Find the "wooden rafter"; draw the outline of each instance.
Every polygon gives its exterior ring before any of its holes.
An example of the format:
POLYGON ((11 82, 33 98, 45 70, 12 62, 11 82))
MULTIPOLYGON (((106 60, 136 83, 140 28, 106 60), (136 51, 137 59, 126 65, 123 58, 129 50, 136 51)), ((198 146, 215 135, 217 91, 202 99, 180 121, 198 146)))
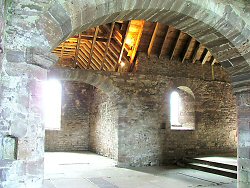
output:
POLYGON ((81 47, 79 51, 80 57, 81 57, 84 64, 84 67, 87 68, 88 56, 85 55, 82 48, 81 47))
POLYGON ((110 46, 111 39, 112 37, 115 24, 115 22, 113 22, 111 26, 111 29, 109 34, 108 41, 106 44, 105 50, 102 62, 100 69, 101 70, 103 70, 104 64, 106 60, 108 51, 110 46))
POLYGON ((211 64, 212 65, 213 65, 218 61, 214 58, 211 64))
POLYGON ((140 40, 142 35, 145 22, 146 21, 142 20, 141 23, 140 27, 138 31, 137 37, 133 48, 132 51, 132 53, 130 59, 130 68, 129 68, 131 72, 132 63, 133 65, 134 59, 135 57, 139 46, 140 40))
MULTIPOLYGON (((86 56, 87 56, 88 61, 89 59, 89 52, 91 49, 91 45, 93 45, 89 42, 90 43, 86 43, 83 47, 84 48, 82 48, 85 55, 86 56)), ((92 69, 97 70, 99 69, 97 63, 96 62, 96 58, 93 54, 91 63, 89 67, 89 68, 92 67, 92 69)), ((88 67, 88 62, 87 65, 88 67)))
POLYGON ((167 44, 167 40, 170 29, 169 25, 168 27, 164 38, 164 40, 162 44, 159 56, 160 58, 163 57, 163 51, 165 50, 163 50, 166 44, 167 44))
POLYGON ((190 36, 189 36, 170 26, 162 26, 157 23, 150 23, 150 22, 135 20, 137 21, 123 22, 123 21, 100 26, 99 27, 90 29, 68 39, 52 51, 60 58, 57 65, 68 66, 75 68, 89 69, 111 71, 118 71, 122 60, 127 65, 129 65, 128 69, 123 69, 131 72, 135 64, 135 62, 137 51, 144 52, 151 56, 156 50, 160 58, 167 55, 171 60, 178 58, 183 63, 187 60, 194 63, 198 61, 203 65, 207 63, 214 66, 218 62, 213 55, 204 48, 200 43, 190 36))
POLYGON ((170 60, 172 60, 175 54, 177 45, 180 39, 182 32, 181 34, 180 30, 175 31, 177 32, 177 36, 178 36, 176 40, 174 42, 172 50, 171 48, 170 56, 170 60))
MULTIPOLYGON (((113 68, 112 70, 116 69, 115 68, 115 65, 117 61, 118 57, 118 56, 114 51, 112 44, 113 45, 111 42, 109 50, 107 54, 106 62, 113 68), (117 55, 117 59, 116 57, 117 55)), ((100 46, 103 50, 104 52, 104 49, 105 51, 104 46, 107 45, 102 43, 100 46)), ((105 63, 104 65, 106 65, 105 63)))
MULTIPOLYGON (((122 34, 124 32, 118 28, 117 27, 115 24, 113 32, 113 36, 112 40, 116 41, 116 42, 122 46, 122 42, 124 38, 122 34)), ((103 25, 103 27, 106 31, 110 33, 110 29, 107 25, 103 25)), ((128 53, 129 49, 129 47, 126 43, 125 45, 125 49, 128 53)), ((123 24, 124 26, 128 26, 128 24, 123 24)))
POLYGON ((157 33, 159 27, 159 23, 157 22, 154 29, 153 35, 152 35, 148 49, 148 56, 152 55, 151 54, 151 53, 153 46, 157 33))
POLYGON ((207 56, 208 52, 209 51, 205 48, 204 48, 200 58, 199 60, 204 64, 206 64, 202 62, 204 61, 205 62, 206 61, 205 57, 207 56))
MULTIPOLYGON (((206 50, 204 58, 202 60, 202 64, 205 64, 210 54, 208 50, 206 50)), ((204 51, 205 51, 205 50, 204 49, 204 51)))
POLYGON ((196 62, 197 54, 198 51, 201 46, 201 45, 197 40, 195 46, 192 57, 191 60, 192 58, 192 63, 195 63, 196 62))
POLYGON ((62 45, 61 54, 60 52, 61 56, 60 54, 61 60, 63 60, 64 51, 65 47, 64 49, 65 44, 64 43, 66 42, 63 42, 62 45))
POLYGON ((102 57, 103 52, 102 48, 100 46, 99 42, 96 42, 96 44, 94 54, 97 58, 98 66, 99 66, 99 70, 101 70, 103 55, 102 57))
MULTIPOLYGON (((85 36, 81 35, 82 42, 83 41, 93 41, 94 36, 85 36)), ((103 42, 107 42, 108 40, 108 38, 102 36, 98 36, 96 39, 96 41, 103 42)), ((74 36, 70 38, 71 43, 72 42, 76 39, 78 38, 78 36, 74 36)))
POLYGON ((119 58, 115 66, 115 71, 118 71, 119 66, 123 56, 123 52, 125 48, 125 44, 127 36, 131 23, 130 21, 129 23, 126 30, 125 34, 122 40, 122 45, 121 50, 119 56, 119 58))
POLYGON ((78 61, 79 62, 78 65, 82 70, 84 68, 85 70, 86 66, 84 62, 85 62, 85 61, 83 57, 82 56, 81 48, 80 50, 79 48, 78 61))
POLYGON ((77 65, 78 55, 81 41, 81 34, 80 32, 78 36, 77 43, 75 53, 75 57, 74 62, 75 68, 77 65))
MULTIPOLYGON (((96 47, 98 46, 96 44, 92 54, 92 60, 94 61, 91 61, 95 66, 98 70, 100 69, 102 58, 98 53, 99 53, 96 47)), ((92 47, 92 44, 89 42, 85 44, 87 45, 85 46, 87 46, 90 51, 92 47)))
MULTIPOLYGON (((100 70, 110 70, 112 69, 110 68, 112 64, 112 60, 110 58, 109 53, 108 51, 105 62, 104 61, 102 69, 101 68, 102 64, 101 63, 100 70)), ((99 51, 103 54, 104 54, 106 46, 106 43, 100 42, 97 43, 97 48, 99 48, 99 51)), ((115 60, 114 62, 116 62, 115 60)))
POLYGON ((99 30, 99 26, 98 25, 95 29, 95 33, 92 41, 91 48, 90 52, 89 57, 87 68, 89 68, 91 63, 93 53, 96 40, 99 30))
POLYGON ((189 37, 186 44, 185 49, 184 47, 183 51, 182 55, 183 53, 181 61, 183 64, 185 60, 188 53, 189 48, 190 48, 192 43, 191 43, 193 38, 190 36, 189 37))

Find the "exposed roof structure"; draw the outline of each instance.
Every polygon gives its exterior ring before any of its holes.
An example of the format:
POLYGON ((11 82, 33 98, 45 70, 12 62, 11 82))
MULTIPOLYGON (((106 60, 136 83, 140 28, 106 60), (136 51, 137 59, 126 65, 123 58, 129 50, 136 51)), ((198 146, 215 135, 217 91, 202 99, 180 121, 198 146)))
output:
POLYGON ((65 67, 111 71, 119 71, 119 67, 126 66, 125 71, 133 71, 133 69, 137 52, 145 52, 149 55, 147 56, 156 55, 161 58, 165 57, 171 60, 178 60, 182 62, 195 63, 199 63, 203 64, 207 63, 212 64, 218 63, 209 51, 195 39, 187 34, 170 26, 163 25, 158 23, 147 22, 143 20, 132 20, 125 22, 117 22, 99 26, 95 28, 92 28, 68 39, 64 42, 54 49, 53 53, 57 54, 60 58, 60 59, 57 65, 65 67))

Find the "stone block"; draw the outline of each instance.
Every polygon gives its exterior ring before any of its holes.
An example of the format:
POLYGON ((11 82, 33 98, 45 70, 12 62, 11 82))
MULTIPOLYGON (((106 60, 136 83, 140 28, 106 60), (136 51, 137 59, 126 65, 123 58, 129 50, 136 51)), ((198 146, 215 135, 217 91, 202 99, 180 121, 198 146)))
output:
POLYGON ((71 20, 70 16, 68 15, 66 11, 61 4, 56 1, 55 1, 53 5, 50 7, 49 12, 55 19, 58 22, 62 29, 62 32, 63 36, 67 36, 71 33, 72 29, 71 20))
POLYGON ((1 159, 2 158, 4 160, 16 160, 17 158, 17 147, 18 141, 16 137, 10 136, 4 136, 2 140, 2 150, 0 147, 0 153, 2 153, 1 159))
POLYGON ((25 53, 22 51, 16 51, 6 50, 6 58, 8 62, 14 62, 16 63, 21 62, 25 62, 25 53))
POLYGON ((36 26, 40 33, 41 33, 47 38, 44 38, 49 45, 50 49, 47 49, 48 51, 53 49, 63 41, 64 34, 60 25, 53 17, 49 12, 45 12, 38 20, 36 23, 36 26))

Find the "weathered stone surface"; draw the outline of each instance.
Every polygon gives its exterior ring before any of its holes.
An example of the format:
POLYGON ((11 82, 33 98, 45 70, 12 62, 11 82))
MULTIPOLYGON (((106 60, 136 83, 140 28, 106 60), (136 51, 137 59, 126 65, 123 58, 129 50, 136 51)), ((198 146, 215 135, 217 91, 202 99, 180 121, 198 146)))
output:
POLYGON ((243 93, 239 93, 236 95, 238 112, 238 159, 239 179, 240 181, 238 185, 240 187, 248 186, 250 181, 249 177, 250 171, 250 162, 249 164, 250 158, 250 149, 249 151, 250 143, 250 115, 249 117, 250 111, 250 95, 247 91, 243 93))
POLYGON ((7 49, 6 56, 6 60, 9 62, 24 62, 25 60, 25 53, 22 51, 8 51, 7 49))
POLYGON ((45 151, 78 151, 89 150, 89 144, 90 124, 91 106, 93 99, 93 87, 89 85, 81 83, 75 82, 63 82, 62 85, 63 90, 62 91, 62 109, 61 130, 46 130, 45 135, 45 151))
POLYGON ((102 155, 105 156, 118 160, 118 117, 118 113, 117 104, 112 97, 110 97, 103 92, 99 90, 94 91, 93 99, 93 103, 91 104, 90 125, 90 138, 89 136, 90 142, 90 150, 102 155))
POLYGON ((39 66, 43 68, 48 68, 50 67, 57 62, 58 58, 55 54, 49 53, 45 54, 43 50, 38 48, 34 49, 35 48, 28 48, 26 51, 26 62, 29 64, 31 64, 39 66))
POLYGON ((115 158, 117 143, 118 145, 118 161, 120 166, 140 166, 155 165, 165 163, 170 163, 186 155, 194 156, 204 154, 231 152, 236 152, 236 115, 235 102, 229 82, 229 77, 223 68, 219 67, 215 67, 215 81, 212 80, 211 73, 211 67, 207 66, 201 67, 199 64, 190 66, 154 57, 148 58, 145 54, 140 54, 137 60, 144 66, 137 66, 137 72, 128 74, 112 73, 80 70, 74 71, 59 71, 55 70, 54 75, 66 80, 76 80, 79 82, 93 83, 97 88, 102 89, 103 85, 95 84, 105 77, 119 91, 114 95, 117 97, 102 95, 100 92, 94 93, 94 98, 90 120, 90 149, 103 155, 115 158), (195 98, 195 107, 196 123, 194 131, 178 131, 170 129, 169 104, 170 106, 170 93, 179 86, 187 86, 193 91, 195 98), (89 79, 79 76, 81 75, 88 75, 89 79), (118 141, 116 143, 116 138, 118 130, 118 141), (116 115, 118 109, 118 116, 116 121, 116 115), (201 74, 196 74, 198 69, 201 74), (214 136, 220 134, 219 138, 214 136), (182 69, 185 65, 185 71, 182 69))
POLYGON ((14 137, 10 136, 6 136, 2 138, 2 149, 0 150, 2 155, 1 158, 5 160, 16 160, 17 154, 17 139, 14 137))
MULTIPOLYGON (((194 0, 184 1, 180 0, 154 1, 127 0, 126 1, 108 0, 95 1, 89 0, 81 0, 83 6, 80 13, 81 17, 82 27, 76 24, 76 17, 72 17, 75 8, 70 9, 66 9, 73 1, 58 1, 64 2, 63 6, 58 5, 59 10, 54 6, 57 1, 29 1, 25 0, 21 1, 16 0, 12 1, 0 1, 1 13, 0 19, 2 21, 3 3, 8 2, 7 26, 4 44, 4 49, 26 52, 26 48, 33 47, 38 47, 43 49, 47 52, 57 45, 71 34, 99 23, 106 23, 99 18, 106 18, 110 15, 121 12, 120 17, 116 15, 112 20, 109 16, 109 22, 119 18, 149 18, 156 21, 158 19, 182 29, 192 36, 197 36, 198 41, 207 42, 211 42, 205 37, 201 38, 199 32, 204 30, 208 26, 213 27, 215 32, 211 41, 216 41, 216 35, 225 43, 229 42, 223 39, 229 39, 230 42, 244 58, 244 63, 250 63, 249 54, 250 47, 249 43, 250 15, 249 9, 250 5, 248 1, 239 0, 235 1, 227 0, 222 1, 208 0, 200 1, 194 0), (168 21, 167 17, 160 15, 164 13, 164 9, 174 16, 168 21), (192 19, 186 19, 187 16, 192 19)), ((26 103, 16 100, 18 94, 25 92, 24 96, 28 98, 27 89, 14 90, 12 86, 18 86, 18 88, 25 88, 22 82, 29 79, 29 77, 38 74, 37 70, 33 72, 32 68, 28 70, 25 64, 19 65, 15 65, 7 61, 4 65, 4 70, 1 79, 0 92, 6 92, 1 95, 1 117, 0 121, 4 126, 3 133, 7 134, 11 123, 4 118, 15 119, 20 110, 26 113, 27 110, 26 103), (9 98, 8 95, 14 96, 14 100, 9 98), (25 74, 26 70, 30 74, 25 74), (20 67, 25 65, 25 68, 20 67)), ((14 163, 9 173, 5 177, 6 182, 1 182, 0 186, 7 187, 11 185, 14 187, 24 187, 24 184, 29 187, 41 185, 42 181, 41 178, 36 179, 24 174, 19 174, 12 169, 22 169, 21 163, 14 163)), ((240 187, 249 187, 249 177, 249 171, 242 171, 239 181, 241 181, 240 187)), ((233 85, 238 91, 249 91, 250 86, 249 81, 242 80, 241 82, 233 85)), ((29 114, 28 127, 36 125, 40 131, 40 123, 33 122, 36 118, 37 112, 32 112, 33 108, 29 114)), ((126 79, 124 77, 124 83, 144 85, 148 83, 126 79)), ((152 96, 154 92, 148 87, 146 92, 138 91, 138 95, 152 96)), ((120 157, 122 161, 133 160, 133 158, 121 152, 120 157)), ((144 124, 137 119, 126 120, 122 116, 123 122, 144 124)), ((245 69, 240 66, 235 66, 231 72, 238 73, 245 69)), ((127 111, 120 111, 121 114, 133 114, 131 108, 127 111)), ((143 156, 146 159, 144 165, 154 157, 143 156)), ((124 106, 133 107, 135 102, 127 104, 123 102, 124 106)), ((2 64, 1 57, 2 47, 0 45, 0 68, 2 64)), ((143 140, 144 136, 138 133, 136 137, 143 140)), ((140 164, 139 159, 136 159, 134 164, 140 164)), ((126 91, 134 94, 127 86, 126 91)), ((118 92, 112 87, 108 87, 115 90, 112 94, 118 92)), ((227 53, 222 58, 226 60, 227 53)), ((232 54, 228 54, 230 58, 232 58, 232 54)), ((124 99, 129 100, 128 95, 124 99)), ((41 148, 31 148, 34 149, 41 150, 41 148)), ((172 80, 169 84, 174 85, 172 80)), ((152 142, 147 140, 148 145, 152 142)), ((156 153, 160 150, 155 148, 156 153)), ((138 108, 143 107, 137 104, 138 108)), ((43 60, 38 57, 38 61, 43 60)), ((153 103, 150 100, 148 104, 153 103)), ((149 104, 144 106, 148 108, 149 104)), ((32 142, 29 139, 25 141, 32 142)), ((213 34, 209 31, 209 35, 213 34)), ((96 84, 101 85, 97 81, 96 84)), ((30 160, 30 158, 24 160, 30 160)), ((1 32, 0 37, 2 38, 1 32)))

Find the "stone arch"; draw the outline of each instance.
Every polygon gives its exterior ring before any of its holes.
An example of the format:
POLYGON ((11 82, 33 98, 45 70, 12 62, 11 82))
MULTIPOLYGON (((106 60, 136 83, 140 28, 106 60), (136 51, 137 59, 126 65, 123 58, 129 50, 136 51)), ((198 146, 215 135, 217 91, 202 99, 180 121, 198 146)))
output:
MULTIPOLYGON (((249 90, 250 81, 249 78, 250 51, 249 30, 250 26, 248 13, 244 13, 244 10, 238 6, 231 5, 232 1, 227 4, 230 0, 225 0, 221 3, 216 0, 206 0, 202 1, 192 0, 109 0, 96 1, 90 0, 82 0, 62 1, 55 0, 46 2, 43 8, 30 12, 35 15, 29 20, 32 24, 15 24, 15 29, 22 32, 11 32, 12 36, 17 35, 16 39, 10 35, 6 41, 6 60, 3 64, 5 69, 13 65, 9 63, 13 60, 26 63, 39 64, 38 60, 43 63, 40 57, 36 56, 50 54, 50 50, 67 38, 80 31, 102 24, 118 20, 141 19, 171 25, 189 34, 205 45, 230 73, 232 75, 233 85, 236 92, 245 91, 249 90), (32 34, 23 36, 21 35, 32 28, 32 34), (8 52, 9 49, 13 50, 16 57, 11 59, 12 54, 8 52), (36 48, 37 53, 33 52, 33 47, 36 48), (36 20, 39 15, 40 19, 36 20), (11 45, 12 41, 15 46, 11 45), (19 36, 23 37, 20 40, 19 36)), ((36 9, 36 6, 22 6, 22 4, 29 4, 25 1, 16 3, 17 13, 22 12, 24 8, 36 9)), ((119 125, 126 126, 126 118, 119 119, 119 125)), ((245 106, 244 102, 240 111, 244 115, 245 106)), ((97 86, 105 83, 96 81, 91 82, 96 84, 97 86)), ((93 76, 88 76, 88 80, 95 79, 93 76)), ((248 124, 240 122, 242 127, 248 124)), ((23 13, 25 18, 28 12, 23 13)), ((48 60, 48 65, 52 62, 48 60)), ((239 0, 235 4, 240 3, 239 0)), ((49 58, 45 57, 46 61, 49 58)), ((245 134, 242 134, 243 139, 245 134)))
MULTIPOLYGON (((99 89, 106 93, 107 95, 111 97, 115 97, 115 100, 118 96, 122 96, 119 94, 119 89, 114 85, 113 80, 109 77, 104 74, 106 73, 88 70, 65 70, 56 69, 58 70, 53 70, 49 72, 48 77, 51 78, 55 78, 60 80, 64 80, 73 81, 83 82, 90 85, 94 86, 99 89)), ((121 98, 118 100, 121 101, 121 98)))
POLYGON ((205 45, 222 64, 226 68, 230 71, 234 85, 235 91, 239 91, 249 89, 243 86, 245 82, 250 83, 246 76, 249 76, 250 48, 249 33, 250 35, 249 25, 248 21, 241 16, 237 12, 239 8, 225 3, 219 3, 214 0, 201 2, 193 0, 189 1, 175 0, 159 0, 155 1, 149 0, 142 2, 139 0, 128 0, 124 1, 118 0, 90 1, 74 1, 54 2, 49 5, 47 10, 40 16, 40 20, 37 22, 37 26, 44 36, 48 49, 52 49, 64 40, 80 31, 99 25, 119 20, 142 19, 154 22, 158 22, 169 25, 172 25, 178 29, 183 31, 192 36, 205 45))
MULTIPOLYGON (((168 92, 166 98, 168 105, 169 103, 168 108, 166 112, 169 117, 170 122, 170 126, 172 130, 195 130, 195 100, 196 102, 195 93, 195 86, 186 79, 182 79, 178 79, 173 81, 173 85, 172 86, 168 92), (174 125, 172 120, 173 118, 173 108, 175 109, 176 106, 180 106, 178 118, 174 120, 178 120, 178 124, 174 125), (179 99, 180 104, 172 104, 172 98, 174 93, 177 93, 179 99)), ((176 113, 175 116, 177 115, 176 113)))
POLYGON ((184 91, 189 94, 195 99, 195 96, 193 92, 189 87, 185 86, 178 86, 177 88, 184 91))

